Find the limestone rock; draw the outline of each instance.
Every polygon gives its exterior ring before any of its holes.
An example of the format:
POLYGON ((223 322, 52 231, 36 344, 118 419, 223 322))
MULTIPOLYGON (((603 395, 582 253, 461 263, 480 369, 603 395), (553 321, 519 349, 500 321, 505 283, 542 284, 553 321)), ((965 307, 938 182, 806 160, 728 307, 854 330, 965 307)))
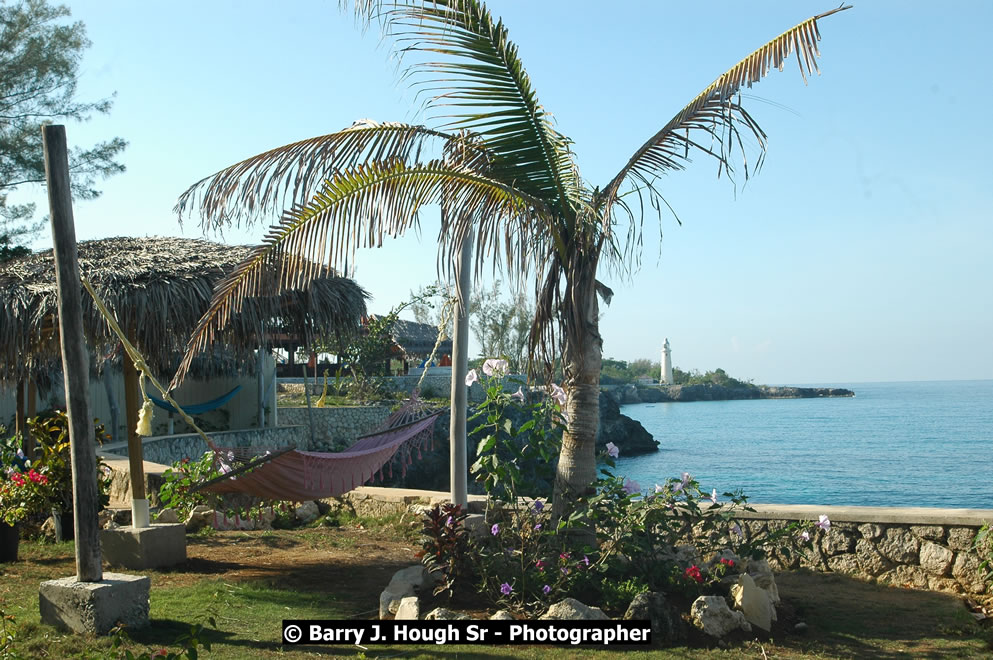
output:
POLYGON ((970 553, 960 552, 956 557, 952 569, 952 576, 971 593, 980 594, 985 592, 986 586, 979 569, 980 560, 977 556, 970 553))
POLYGON ((909 528, 911 533, 921 539, 935 541, 939 542, 943 540, 945 531, 943 527, 938 525, 928 525, 924 526, 912 525, 909 528))
POLYGON ((100 529, 106 528, 108 523, 113 522, 113 512, 107 509, 102 509, 98 514, 98 521, 100 529))
POLYGON ((874 540, 880 537, 884 532, 884 527, 877 524, 867 523, 858 526, 858 531, 863 537, 874 540))
POLYGON ((419 599, 415 596, 409 596, 401 599, 397 609, 395 619, 398 620, 418 620, 419 616, 419 599))
POLYGON ((424 566, 418 564, 400 570, 395 573, 390 582, 380 596, 379 619, 385 619, 390 614, 395 614, 404 598, 415 595, 429 578, 428 573, 424 566))
MULTIPOLYGON (((616 401, 605 393, 601 392, 599 399, 599 425, 595 442, 596 450, 601 451, 605 450, 606 444, 612 442, 620 449, 622 457, 656 452, 659 444, 644 427, 641 423, 622 414, 616 401)), ((635 398, 637 398, 637 388, 630 386, 635 398)))
POLYGON ((113 512, 113 516, 114 522, 121 526, 130 526, 132 522, 131 518, 132 512, 130 508, 125 509, 119 509, 113 512))
MULTIPOLYGON (((746 572, 753 580, 756 586, 766 592, 771 603, 775 605, 781 602, 773 572, 766 559, 750 561, 746 572)), ((776 617, 773 613, 773 621, 776 617)))
POLYGON ((423 620, 471 620, 472 617, 464 613, 451 610, 443 607, 439 607, 426 614, 423 620))
POLYGON ((874 577, 882 573, 891 567, 891 563, 885 558, 877 552, 872 543, 864 539, 860 539, 856 544, 856 550, 855 555, 859 566, 864 573, 874 577))
POLYGON ((567 598, 557 603, 552 605, 545 614, 538 618, 541 620, 609 620, 609 618, 600 608, 588 606, 572 598, 567 598))
POLYGON ((830 556, 853 552, 855 544, 855 535, 851 532, 838 529, 832 528, 831 533, 824 535, 821 545, 825 555, 830 556))
POLYGON ((491 529, 492 525, 487 525, 484 514, 470 514, 463 520, 463 525, 467 532, 474 538, 485 538, 491 534, 491 529))
POLYGON ((307 502, 303 502, 296 506, 294 510, 295 516, 301 524, 308 524, 316 520, 320 514, 318 505, 312 501, 307 502))
POLYGON ((896 563, 909 564, 917 563, 918 552, 920 541, 907 530, 899 527, 892 527, 887 529, 884 536, 877 544, 878 551, 885 557, 896 563))
POLYGON ((951 567, 954 559, 954 553, 949 549, 931 542, 926 541, 922 543, 920 551, 920 566, 926 571, 932 575, 937 576, 943 576, 947 574, 951 567))
POLYGON ((43 537, 46 541, 54 541, 56 538, 56 528, 55 521, 53 516, 49 516, 42 525, 40 530, 43 537))
POLYGON ((859 563, 855 554, 845 554, 843 555, 838 555, 828 558, 827 564, 832 571, 848 575, 857 575, 860 571, 859 563))
POLYGON ((883 576, 887 582, 900 586, 907 587, 912 587, 918 589, 928 589, 928 577, 924 570, 917 566, 900 565, 895 567, 893 571, 883 576))
POLYGON ((197 505, 191 512, 185 523, 187 532, 196 532, 204 528, 213 524, 214 514, 213 510, 203 505, 197 505))
POLYGON ((665 594, 658 592, 643 592, 635 596, 622 618, 625 620, 646 620, 651 622, 653 644, 661 646, 673 645, 685 639, 686 633, 683 622, 676 608, 666 600, 665 594))
POLYGON ((771 628, 771 624, 776 618, 775 610, 766 591, 757 587, 751 576, 746 573, 739 576, 738 584, 731 587, 731 597, 733 598, 735 607, 742 612, 749 623, 768 632, 771 628))
POLYGON ((500 610, 490 616, 490 620, 516 620, 507 610, 500 610))
POLYGON ((171 508, 166 508, 160 511, 156 517, 156 522, 161 523, 178 523, 179 519, 175 510, 171 508))
POLYGON ((978 529, 966 527, 953 527, 948 530, 947 546, 953 550, 962 551, 971 549, 973 542, 978 531, 978 529))
POLYGON ((691 606, 691 619, 694 626, 711 636, 719 639, 730 633, 740 629, 751 633, 751 627, 742 612, 731 610, 724 597, 716 595, 698 597, 691 606))

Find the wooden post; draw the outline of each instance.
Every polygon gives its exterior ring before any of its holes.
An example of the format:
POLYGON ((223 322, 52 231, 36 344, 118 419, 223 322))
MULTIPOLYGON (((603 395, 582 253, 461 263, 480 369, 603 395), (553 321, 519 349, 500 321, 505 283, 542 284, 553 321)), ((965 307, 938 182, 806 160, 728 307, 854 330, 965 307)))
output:
POLYGON ((262 346, 260 345, 257 352, 256 366, 257 372, 258 422, 258 428, 265 428, 265 397, 266 391, 264 375, 264 370, 265 360, 262 346))
POLYGON ((24 380, 18 380, 16 386, 15 434, 19 435, 22 440, 22 448, 24 439, 27 435, 26 420, 25 384, 24 380))
POLYGON ((81 285, 71 199, 65 126, 49 125, 42 128, 58 297, 59 324, 71 452, 71 467, 73 482, 75 553, 78 581, 97 582, 103 578, 98 513, 100 504, 96 473, 95 443, 90 404, 88 353, 84 338, 81 308, 81 285))
MULTIPOLYGON (((26 419, 34 419, 37 414, 37 387, 33 378, 29 378, 27 385, 27 400, 26 419)), ((22 438, 22 446, 26 457, 33 462, 35 459, 35 441, 29 430, 22 438)))
POLYGON ((467 392, 465 380, 468 369, 468 305, 471 282, 472 236, 470 232, 465 238, 462 247, 457 272, 456 293, 457 301, 454 315, 451 394, 450 445, 450 482, 452 503, 465 506, 467 502, 467 453, 466 442, 467 392))
MULTIPOLYGON (((129 355, 125 352, 122 358, 122 367, 124 380, 125 394, 126 423, 130 479, 132 500, 142 500, 146 498, 145 493, 143 464, 143 452, 141 436, 137 434, 137 428, 141 403, 139 395, 138 373, 129 355)), ((128 341, 133 345, 135 344, 135 333, 133 327, 129 325, 127 332, 128 341)))

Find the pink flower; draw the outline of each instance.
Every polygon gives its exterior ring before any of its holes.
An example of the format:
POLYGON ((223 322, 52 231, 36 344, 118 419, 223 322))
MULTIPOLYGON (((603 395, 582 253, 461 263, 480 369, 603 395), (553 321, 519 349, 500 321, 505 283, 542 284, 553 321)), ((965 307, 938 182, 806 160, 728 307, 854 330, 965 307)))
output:
POLYGON ((482 368, 485 375, 490 376, 503 376, 507 374, 509 367, 508 361, 501 359, 492 358, 485 360, 482 368))
POLYGON ((688 472, 683 472, 681 478, 681 482, 675 486, 674 485, 673 491, 674 493, 682 491, 688 484, 692 477, 688 472))
POLYGON ((536 569, 537 567, 539 571, 543 571, 545 566, 546 566, 545 562, 541 560, 537 560, 535 563, 536 569))
POLYGON ((709 499, 710 499, 713 504, 717 504, 718 502, 718 496, 717 492, 715 487, 715 489, 713 489, 712 493, 709 499))
POLYGON ((641 489, 640 485, 635 481, 625 478, 623 487, 626 493, 630 495, 636 493, 640 493, 641 489))
POLYGON ((553 383, 552 385, 551 396, 559 405, 559 406, 563 408, 566 406, 567 398, 566 392, 559 386, 553 383))
POLYGON ((511 398, 522 402, 525 400, 525 395, 523 392, 522 387, 519 386, 518 390, 513 394, 512 393, 511 398))
POLYGON ((664 491, 664 487, 659 485, 660 484, 655 484, 654 488, 654 492, 657 494, 661 493, 664 491))
POLYGON ((616 458, 619 456, 619 449, 613 442, 608 442, 606 446, 607 453, 609 457, 616 458))
POLYGON ((477 373, 475 369, 468 371, 465 379, 465 383, 467 388, 472 386, 473 383, 477 382, 479 378, 477 373))
POLYGON ((831 523, 827 515, 819 515, 819 521, 814 525, 826 531, 830 530, 831 523))
POLYGON ((808 542, 812 539, 811 538, 810 532, 805 530, 800 535, 800 537, 803 541, 808 542))
POLYGON ((699 583, 703 583, 703 578, 700 570, 695 564, 684 571, 684 575, 687 579, 691 579, 699 583))

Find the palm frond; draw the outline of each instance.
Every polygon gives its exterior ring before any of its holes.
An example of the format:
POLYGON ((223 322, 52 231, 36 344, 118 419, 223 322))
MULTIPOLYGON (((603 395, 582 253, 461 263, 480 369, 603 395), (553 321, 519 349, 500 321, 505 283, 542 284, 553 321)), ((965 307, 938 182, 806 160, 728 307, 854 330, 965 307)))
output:
POLYGON ((264 152, 226 168, 197 182, 181 195, 175 209, 181 221, 199 211, 201 224, 205 231, 229 225, 253 224, 269 213, 274 216, 281 210, 311 197, 323 182, 337 169, 344 169, 368 159, 384 160, 394 158, 417 160, 429 142, 437 141, 442 145, 454 136, 420 126, 398 123, 378 123, 366 118, 341 131, 300 141, 264 152))
POLYGON ((554 129, 551 117, 539 103, 523 65, 502 21, 495 21, 483 3, 476 0, 454 0, 382 2, 358 0, 356 8, 360 16, 379 16, 386 31, 395 41, 401 57, 415 55, 424 59, 411 65, 406 74, 426 99, 426 106, 445 120, 444 129, 464 129, 480 136, 487 151, 492 155, 489 172, 492 177, 542 200, 559 213, 571 218, 573 202, 578 196, 581 186, 568 139, 554 129))
POLYGON ((452 210, 453 225, 442 229, 442 246, 451 248, 442 260, 443 251, 439 251, 439 264, 448 264, 470 230, 476 232, 477 271, 487 256, 505 256, 509 268, 521 273, 530 267, 533 257, 531 249, 540 233, 536 217, 548 213, 541 201, 465 167, 437 160, 412 165, 394 158, 386 162, 370 161, 336 173, 306 205, 297 205, 284 213, 280 222, 271 227, 262 244, 256 248, 215 287, 213 298, 187 343, 187 350, 169 389, 180 385, 194 356, 209 346, 233 315, 237 314, 247 299, 304 289, 316 278, 354 256, 357 248, 381 246, 385 237, 399 237, 419 224, 419 213, 425 205, 443 202, 452 210))
MULTIPOLYGON (((690 158, 690 150, 697 150, 719 160, 719 171, 733 172, 736 149, 740 154, 746 180, 750 173, 744 150, 745 140, 754 139, 761 151, 752 171, 761 167, 766 145, 766 135, 741 104, 740 91, 742 87, 750 87, 777 67, 781 72, 788 57, 794 52, 804 81, 815 72, 819 73, 816 62, 820 37, 817 20, 849 8, 844 5, 808 19, 770 41, 749 55, 719 77, 673 117, 669 122, 640 148, 603 190, 601 200, 606 210, 615 203, 621 184, 631 183, 658 208, 664 202, 654 185, 656 179, 669 171, 683 169, 690 158)), ((605 223, 610 216, 608 212, 603 214, 605 223)))

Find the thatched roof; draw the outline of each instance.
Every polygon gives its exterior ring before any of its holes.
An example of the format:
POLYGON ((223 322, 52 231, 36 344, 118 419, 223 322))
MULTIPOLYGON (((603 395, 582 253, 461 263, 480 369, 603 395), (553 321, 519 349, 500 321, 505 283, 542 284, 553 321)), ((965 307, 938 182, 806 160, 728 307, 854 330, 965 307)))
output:
MULTIPOLYGON (((391 333, 393 340, 403 351, 409 357, 423 358, 429 356, 438 338, 438 329, 434 325, 399 319, 394 325, 391 333)), ((437 352, 438 356, 452 353, 452 341, 449 337, 441 342, 437 352)))
MULTIPOLYGON (((118 319, 122 328, 133 333, 135 343, 153 369, 163 376, 171 375, 192 331, 209 304, 215 283, 250 253, 250 247, 224 245, 204 240, 167 237, 135 238, 122 237, 80 242, 78 248, 81 275, 89 280, 118 319)), ((319 278, 305 291, 291 291, 277 298, 250 298, 215 343, 218 359, 198 360, 200 376, 229 372, 233 364, 249 356, 271 331, 290 331, 310 338, 337 331, 350 332, 361 322, 368 294, 352 280, 331 274, 319 278)), ((56 288, 53 253, 49 250, 0 264, 0 380, 11 381, 46 369, 59 358, 56 288)), ((81 288, 85 334, 98 363, 111 358, 118 342, 86 292, 81 288)))

